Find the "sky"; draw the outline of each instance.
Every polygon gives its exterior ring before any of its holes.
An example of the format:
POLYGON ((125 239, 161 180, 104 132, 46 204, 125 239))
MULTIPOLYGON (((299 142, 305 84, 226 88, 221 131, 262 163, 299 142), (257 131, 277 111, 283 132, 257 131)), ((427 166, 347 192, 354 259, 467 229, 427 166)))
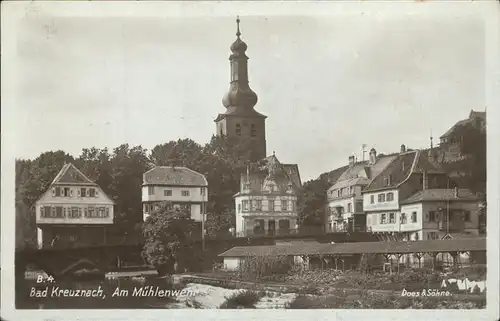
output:
MULTIPOLYGON (((355 154, 361 159, 361 145, 365 144, 381 153, 398 152, 402 143, 411 148, 428 148, 431 131, 437 143, 439 136, 460 119, 467 118, 471 109, 485 111, 485 45, 483 20, 478 16, 442 16, 438 18, 418 15, 380 19, 372 15, 315 16, 311 15, 250 15, 241 14, 241 37, 248 45, 250 87, 258 94, 257 111, 268 116, 266 123, 267 154, 274 152, 281 162, 298 164, 302 181, 313 179, 322 173, 346 165, 350 155, 355 154)), ((151 149, 158 144, 181 138, 190 138, 201 144, 207 143, 215 132, 214 118, 225 111, 221 99, 229 87, 229 47, 236 38, 235 16, 159 17, 50 17, 39 14, 23 20, 16 29, 16 54, 9 62, 16 75, 10 94, 14 106, 15 156, 19 158, 35 158, 42 152, 61 149, 76 157, 84 147, 113 148, 125 143, 151 149)))

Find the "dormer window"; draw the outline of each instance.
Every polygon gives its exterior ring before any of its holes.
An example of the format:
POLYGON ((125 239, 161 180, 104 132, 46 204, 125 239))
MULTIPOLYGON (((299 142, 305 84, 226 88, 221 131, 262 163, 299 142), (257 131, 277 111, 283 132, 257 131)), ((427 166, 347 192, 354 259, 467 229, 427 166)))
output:
POLYGON ((236 135, 241 136, 241 126, 240 124, 236 124, 236 135))
POLYGON ((256 136, 256 128, 255 124, 251 124, 251 136, 254 137, 256 136))

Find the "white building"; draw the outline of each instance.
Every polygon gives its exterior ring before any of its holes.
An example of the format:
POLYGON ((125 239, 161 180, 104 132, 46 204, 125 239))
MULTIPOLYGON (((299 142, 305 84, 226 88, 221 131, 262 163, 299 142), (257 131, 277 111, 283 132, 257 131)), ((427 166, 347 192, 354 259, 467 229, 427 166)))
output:
POLYGON ((162 202, 171 202, 174 207, 186 207, 190 211, 192 220, 202 222, 202 213, 206 213, 206 209, 208 198, 208 183, 204 175, 185 167, 163 166, 157 166, 143 174, 142 196, 143 212, 143 217, 144 221, 162 202))
POLYGON ((326 232, 340 232, 347 231, 350 227, 356 230, 365 230, 366 224, 366 219, 363 207, 363 202, 362 191, 370 182, 372 178, 377 176, 396 156, 392 155, 377 157, 375 149, 371 148, 369 160, 365 161, 357 162, 354 156, 349 156, 349 165, 332 186, 327 191, 327 200, 326 223, 325 228, 326 232))
POLYGON ((100 245, 106 243, 106 229, 113 224, 114 212, 113 213, 114 203, 97 184, 93 182, 72 164, 65 164, 46 191, 35 204, 36 210, 37 238, 39 247, 59 246, 64 247, 91 245, 100 245))
POLYGON ((301 185, 298 167, 296 164, 281 164, 274 154, 262 160, 263 166, 258 170, 252 172, 242 173, 240 183, 240 191, 234 196, 236 208, 236 232, 238 236, 265 235, 286 235, 294 232, 297 228, 297 219, 298 215, 297 206, 297 192, 301 185))
POLYGON ((469 232, 477 234, 478 229, 477 214, 478 198, 468 190, 461 190, 455 189, 456 185, 445 173, 430 163, 425 155, 419 151, 410 151, 399 154, 363 191, 363 206, 367 216, 367 226, 370 231, 388 234, 398 234, 409 240, 422 240, 439 238, 444 236, 443 221, 447 215, 436 215, 447 209, 451 220, 446 226, 451 227, 447 232, 469 232))

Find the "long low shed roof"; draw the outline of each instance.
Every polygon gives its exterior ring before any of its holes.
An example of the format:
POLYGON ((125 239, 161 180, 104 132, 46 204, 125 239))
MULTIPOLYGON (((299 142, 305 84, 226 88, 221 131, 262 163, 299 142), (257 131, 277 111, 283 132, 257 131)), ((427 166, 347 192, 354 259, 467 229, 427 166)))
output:
POLYGON ((471 251, 486 251, 486 238, 470 238, 468 239, 434 240, 399 242, 365 242, 325 244, 324 243, 276 245, 256 246, 242 246, 234 247, 219 255, 219 256, 224 257, 266 256, 267 255, 279 256, 310 255, 339 255, 362 254, 374 253, 381 254, 394 254, 436 252, 471 251))

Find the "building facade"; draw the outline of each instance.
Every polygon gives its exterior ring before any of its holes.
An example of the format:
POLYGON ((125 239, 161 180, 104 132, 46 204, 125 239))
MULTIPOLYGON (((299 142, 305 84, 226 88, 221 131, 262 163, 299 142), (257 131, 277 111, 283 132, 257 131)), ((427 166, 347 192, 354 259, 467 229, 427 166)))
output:
POLYGON ((354 156, 349 156, 349 165, 334 184, 327 190, 327 205, 325 225, 325 232, 343 232, 352 230, 365 231, 366 227, 366 217, 363 208, 363 200, 362 191, 368 185, 372 178, 378 175, 392 160, 395 156, 388 155, 388 156, 377 157, 377 152, 373 147, 369 154, 369 160, 365 161, 357 162, 354 156))
POLYGON ((107 231, 114 221, 114 203, 97 184, 93 182, 72 164, 65 164, 46 191, 35 204, 37 231, 37 240, 39 248, 52 247, 67 247, 106 244, 106 237, 107 231))
POLYGON ((402 152, 376 177, 369 183, 363 192, 363 206, 366 213, 368 230, 376 233, 401 234, 408 240, 422 240, 423 234, 422 218, 406 207, 402 209, 404 202, 420 192, 430 190, 447 190, 456 187, 455 183, 442 171, 433 166, 428 160, 426 154, 418 151, 402 152))
POLYGON ((247 44, 240 39, 239 18, 237 20, 237 38, 230 47, 232 53, 229 58, 231 72, 230 87, 228 91, 224 96, 222 102, 226 109, 225 113, 219 114, 215 120, 216 126, 216 135, 223 136, 232 141, 249 144, 248 148, 252 150, 254 160, 262 159, 267 156, 266 151, 265 121, 267 117, 257 112, 254 108, 258 100, 256 93, 252 91, 249 85, 248 68, 248 58, 246 54, 247 44))
POLYGON ((143 212, 143 219, 146 220, 148 216, 158 208, 162 202, 170 202, 173 207, 185 207, 191 214, 191 218, 200 223, 203 218, 203 214, 206 214, 206 208, 208 200, 208 183, 204 175, 185 167, 163 166, 157 166, 143 174, 142 196, 143 212))
POLYGON ((297 164, 281 164, 274 154, 262 160, 262 167, 251 172, 247 169, 247 173, 241 174, 240 187, 240 191, 234 197, 236 209, 236 235, 241 236, 264 235, 287 235, 295 232, 297 228, 297 219, 298 215, 297 204, 297 196, 298 190, 301 186, 300 177, 297 164))

